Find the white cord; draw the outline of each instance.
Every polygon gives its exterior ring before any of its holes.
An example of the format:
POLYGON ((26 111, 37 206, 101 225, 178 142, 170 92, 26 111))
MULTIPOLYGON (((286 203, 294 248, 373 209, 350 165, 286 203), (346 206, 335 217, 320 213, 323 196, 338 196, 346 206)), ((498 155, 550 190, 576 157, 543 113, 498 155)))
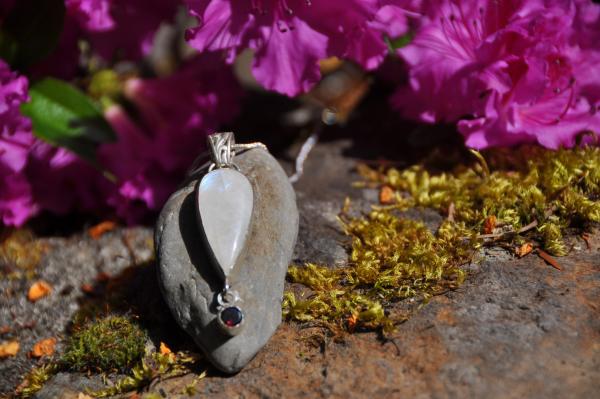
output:
POLYGON ((288 178, 291 183, 295 183, 302 177, 304 170, 304 164, 309 154, 314 147, 317 143, 319 139, 320 133, 320 127, 313 133, 312 133, 302 145, 297 157, 295 161, 295 173, 288 178))

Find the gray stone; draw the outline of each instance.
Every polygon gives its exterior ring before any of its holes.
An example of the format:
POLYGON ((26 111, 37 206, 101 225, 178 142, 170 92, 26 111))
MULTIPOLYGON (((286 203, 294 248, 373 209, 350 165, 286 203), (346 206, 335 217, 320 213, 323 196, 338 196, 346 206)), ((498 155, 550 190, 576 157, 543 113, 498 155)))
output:
POLYGON ((231 338, 220 331, 216 318, 216 297, 222 288, 222 280, 211 264, 211 259, 200 233, 196 217, 194 192, 197 182, 192 181, 171 196, 160 215, 156 228, 155 241, 158 258, 159 283, 165 299, 175 319, 186 332, 190 334, 212 363, 221 370, 230 373, 235 373, 245 366, 267 342, 281 322, 281 305, 285 276, 292 254, 298 230, 298 214, 294 191, 279 163, 267 152, 261 149, 253 149, 236 157, 235 162, 250 181, 254 192, 254 208, 246 242, 229 277, 230 284, 241 296, 246 319, 243 332, 231 338))
POLYGON ((88 375, 81 373, 74 373, 60 372, 54 376, 44 384, 41 390, 37 392, 34 396, 35 399, 54 399, 58 398, 65 399, 77 399, 81 397, 80 393, 91 391, 102 390, 105 386, 100 375, 88 375))
MULTIPOLYGON (((0 326, 9 326, 12 330, 7 334, 0 333, 0 341, 17 339, 21 348, 17 356, 0 360, 0 398, 8 396, 23 379, 23 376, 39 363, 37 359, 27 355, 35 343, 42 339, 53 337, 59 338, 56 348, 57 354, 61 353, 64 347, 65 337, 74 315, 87 298, 79 288, 82 284, 95 284, 95 279, 100 271, 116 277, 134 262, 144 264, 154 258, 151 230, 144 227, 136 227, 112 231, 97 239, 92 239, 84 228, 82 232, 64 237, 57 236, 40 238, 36 241, 45 248, 41 261, 35 268, 35 278, 6 278, 5 273, 0 279, 0 326), (52 286, 52 293, 36 302, 27 301, 27 290, 36 279, 44 280, 52 286)), ((0 275, 12 269, 18 271, 17 266, 11 266, 11 261, 0 256, 0 275)), ((141 288, 150 287, 155 278, 154 273, 146 278, 141 288)), ((148 305, 157 300, 149 295, 143 299, 148 305)), ((135 298, 141 295, 140 289, 136 289, 135 298)))

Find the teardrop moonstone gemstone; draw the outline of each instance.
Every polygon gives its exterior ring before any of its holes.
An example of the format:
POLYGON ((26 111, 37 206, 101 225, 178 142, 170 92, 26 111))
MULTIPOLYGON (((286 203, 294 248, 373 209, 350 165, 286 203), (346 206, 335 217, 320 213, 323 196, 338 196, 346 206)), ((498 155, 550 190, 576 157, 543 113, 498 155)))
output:
POLYGON ((215 260, 220 268, 223 275, 227 277, 231 271, 245 243, 253 208, 253 191, 249 180, 241 173, 236 170, 228 168, 220 168, 212 171, 205 175, 198 186, 197 201, 200 221, 208 244, 215 260))

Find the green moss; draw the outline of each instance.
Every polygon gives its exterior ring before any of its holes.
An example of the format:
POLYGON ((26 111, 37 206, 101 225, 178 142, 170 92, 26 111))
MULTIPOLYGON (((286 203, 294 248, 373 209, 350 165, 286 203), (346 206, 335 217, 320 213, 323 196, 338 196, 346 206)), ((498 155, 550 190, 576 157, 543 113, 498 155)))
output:
MULTIPOLYGON (((121 371, 126 375, 113 383, 107 384, 106 388, 95 391, 88 391, 87 394, 97 398, 120 395, 145 389, 155 381, 186 375, 192 372, 198 360, 197 356, 186 352, 168 353, 153 352, 140 358, 132 366, 121 371)), ((98 353, 95 344, 85 344, 97 353, 93 359, 81 357, 82 346, 77 343, 77 348, 69 347, 61 360, 34 369, 25 377, 16 392, 16 396, 22 398, 30 398, 43 387, 44 383, 59 371, 75 368, 71 367, 74 356, 82 367, 75 370, 85 370, 96 371, 100 370, 98 359, 106 357, 106 352, 98 353)), ((126 318, 111 316, 93 323, 81 330, 85 332, 86 340, 90 339, 88 334, 106 332, 105 328, 115 328, 119 330, 128 329, 137 329, 126 318), (123 327, 124 322, 129 323, 129 327, 123 327), (98 325, 102 325, 102 329, 98 329, 98 325)), ((195 377, 194 381, 185 388, 193 391, 197 383, 206 376, 206 370, 195 377)), ((135 340, 134 336, 117 338, 123 344, 128 340, 135 340)), ((116 361, 122 360, 125 355, 120 355, 116 361)), ((115 346, 115 350, 123 351, 123 349, 115 346)), ((139 335, 137 331, 129 335, 139 335)), ((137 342, 129 341, 133 345, 137 345, 137 342)), ((115 367, 104 370, 113 370, 115 367)))
POLYGON ((18 398, 30 398, 38 392, 49 379, 59 371, 58 364, 52 363, 37 367, 30 371, 25 377, 22 383, 20 384, 15 393, 18 398))
POLYGON ((46 251, 47 247, 42 241, 37 239, 32 231, 25 228, 17 229, 8 228, 0 226, 0 266, 0 277, 5 277, 18 279, 23 278, 32 279, 36 274, 36 269, 46 251))
POLYGON ((445 215, 452 204, 455 210, 453 217, 456 222, 462 223, 470 230, 483 235, 486 217, 495 216, 498 232, 510 233, 501 238, 510 243, 509 238, 516 236, 520 230, 533 223, 537 225, 537 230, 529 231, 528 237, 550 253, 560 256, 567 253, 562 237, 566 227, 584 227, 586 223, 600 222, 600 150, 594 146, 572 150, 551 151, 527 147, 514 154, 501 151, 489 153, 491 167, 499 166, 498 170, 492 172, 483 158, 478 154, 480 163, 474 167, 458 169, 454 172, 431 175, 423 166, 415 166, 403 171, 392 169, 379 175, 377 182, 390 185, 400 193, 400 201, 393 207, 400 209, 415 207, 434 208, 445 215))
POLYGON ((340 218, 345 233, 351 240, 349 262, 345 267, 335 268, 313 264, 289 267, 288 276, 290 282, 304 285, 306 289, 285 292, 283 313, 289 320, 318 322, 332 330, 354 330, 358 328, 392 330, 396 324, 403 321, 431 297, 459 286, 464 280, 466 274, 461 266, 471 261, 475 252, 483 245, 501 245, 506 248, 513 248, 526 242, 559 256, 568 253, 562 236, 568 227, 584 228, 591 223, 600 222, 600 148, 551 151, 529 147, 518 150, 499 150, 483 154, 472 152, 478 162, 473 166, 459 165, 454 172, 432 174, 423 166, 417 165, 404 170, 376 170, 363 166, 358 169, 365 180, 361 185, 390 186, 394 191, 394 204, 383 206, 373 203, 373 210, 366 215, 352 218, 347 216, 348 204, 344 205, 340 218), (398 213, 413 208, 429 208, 438 211, 445 219, 436 232, 429 231, 423 223, 402 218, 398 213))
MULTIPOLYGON (((158 379, 166 379, 181 376, 191 372, 190 366, 197 361, 196 357, 182 352, 163 354, 155 352, 138 362, 130 371, 128 375, 117 381, 111 386, 105 389, 88 393, 97 398, 108 397, 135 391, 139 391, 147 387, 154 381, 158 379)), ((206 373, 202 373, 196 378, 196 382, 205 377, 206 373)), ((153 397, 151 393, 145 397, 153 397)))
POLYGON ((194 378, 192 382, 188 384, 183 388, 181 393, 182 395, 193 396, 198 394, 197 385, 200 381, 206 377, 206 372, 203 372, 194 378))
POLYGON ((20 397, 27 398, 32 396, 41 389, 45 382, 55 374, 60 371, 70 370, 87 372, 94 371, 107 372, 122 371, 139 363, 143 356, 145 349, 146 335, 142 329, 128 318, 121 316, 108 316, 88 323, 76 328, 73 335, 69 338, 65 352, 60 359, 34 369, 26 376, 16 393, 20 397))
POLYGON ((303 267, 291 266, 287 274, 291 282, 303 284, 311 290, 303 296, 288 291, 285 295, 283 308, 285 317, 299 321, 321 321, 331 329, 382 328, 390 331, 395 324, 406 319, 410 313, 410 309, 392 314, 388 311, 392 302, 413 297, 427 300, 430 296, 458 286, 464 281, 465 273, 459 266, 469 261, 476 246, 471 239, 463 238, 469 233, 458 224, 444 223, 435 235, 423 223, 398 217, 388 210, 375 210, 363 218, 341 218, 346 233, 352 240, 349 266, 336 269, 310 264, 303 267))
POLYGON ((120 316, 109 316, 94 321, 76 329, 68 342, 66 350, 60 361, 64 368, 71 370, 84 371, 108 371, 123 370, 132 366, 141 359, 144 354, 146 335, 142 329, 128 318, 120 316))

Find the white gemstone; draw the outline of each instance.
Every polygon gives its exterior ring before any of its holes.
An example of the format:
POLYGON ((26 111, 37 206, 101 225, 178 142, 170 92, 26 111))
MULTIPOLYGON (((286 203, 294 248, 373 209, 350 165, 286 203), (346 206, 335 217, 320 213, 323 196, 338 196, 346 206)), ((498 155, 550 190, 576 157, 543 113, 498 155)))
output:
POLYGON ((230 273, 245 243, 253 208, 253 191, 249 180, 241 173, 233 169, 224 168, 214 170, 203 177, 198 187, 198 193, 197 197, 200 220, 209 245, 215 259, 225 276, 230 273))

